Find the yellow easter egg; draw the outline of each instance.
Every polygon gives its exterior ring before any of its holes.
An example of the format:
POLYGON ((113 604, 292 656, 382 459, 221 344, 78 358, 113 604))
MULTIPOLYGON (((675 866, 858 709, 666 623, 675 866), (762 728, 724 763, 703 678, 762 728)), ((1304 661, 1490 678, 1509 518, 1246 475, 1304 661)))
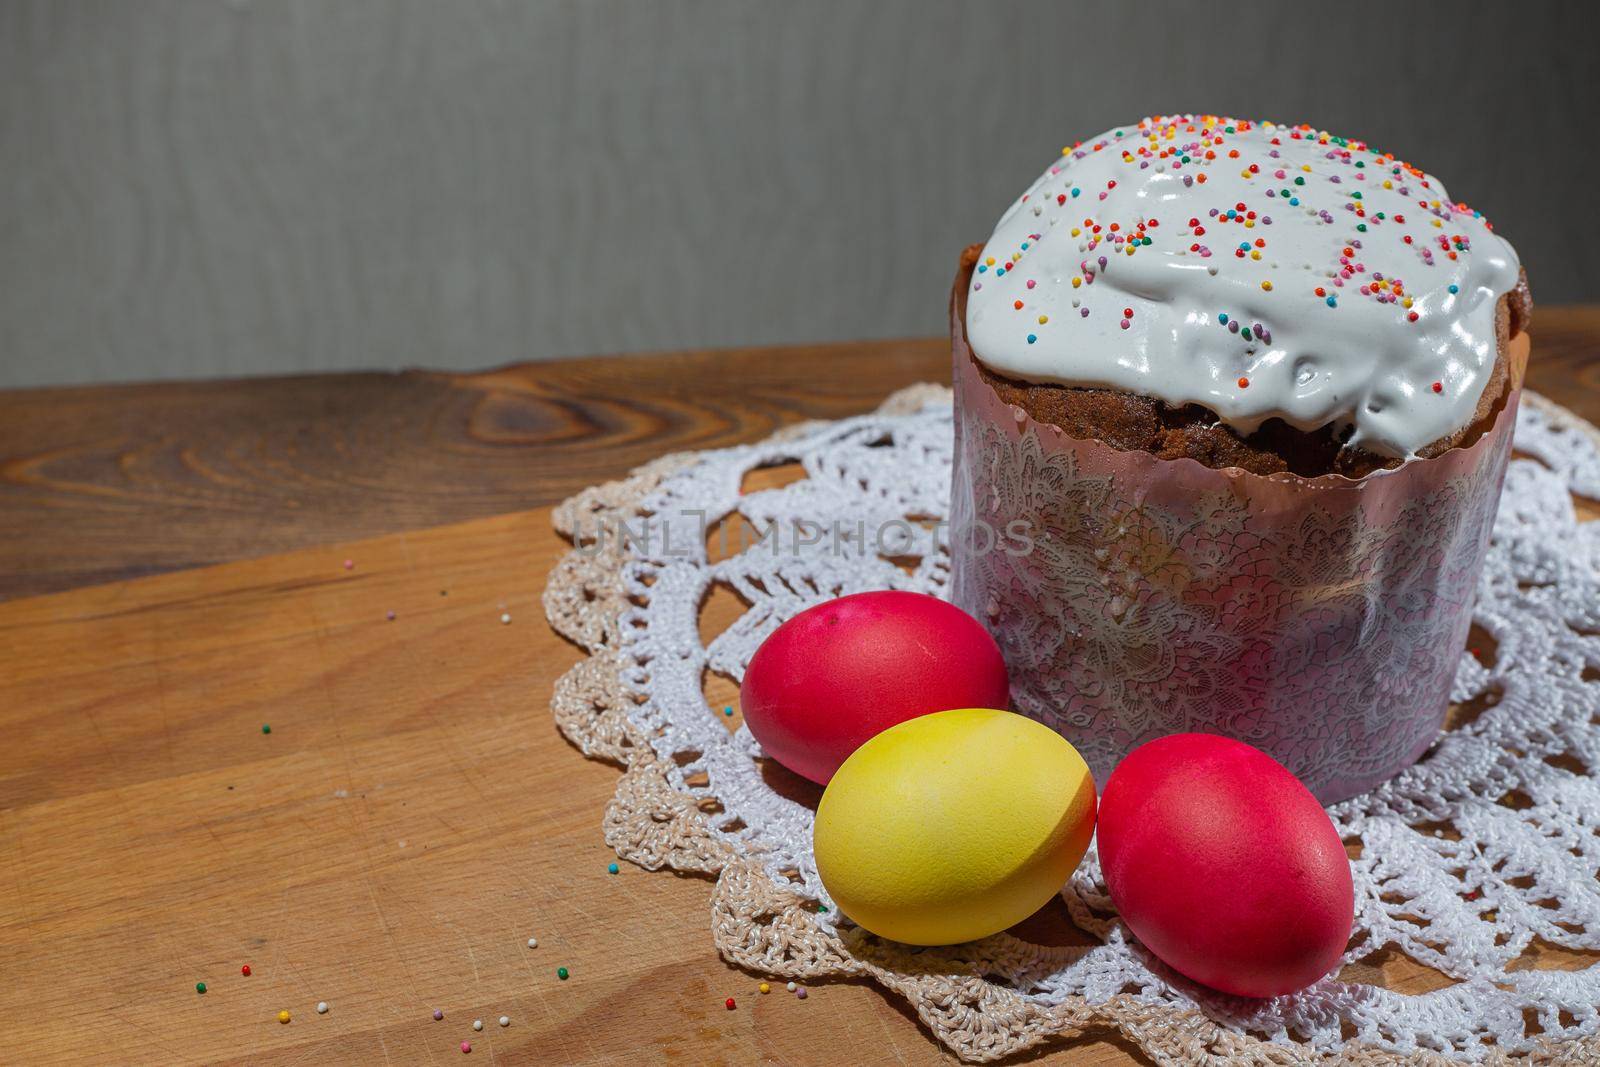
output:
POLYGON ((951 944, 988 936, 1025 919, 1059 891, 1082 858, 1094 830, 1096 802, 1093 776, 1075 748, 1055 731, 1022 715, 991 709, 960 709, 933 713, 899 723, 868 740, 839 767, 823 795, 814 822, 814 854, 823 883, 847 918, 881 937, 919 945, 951 944))

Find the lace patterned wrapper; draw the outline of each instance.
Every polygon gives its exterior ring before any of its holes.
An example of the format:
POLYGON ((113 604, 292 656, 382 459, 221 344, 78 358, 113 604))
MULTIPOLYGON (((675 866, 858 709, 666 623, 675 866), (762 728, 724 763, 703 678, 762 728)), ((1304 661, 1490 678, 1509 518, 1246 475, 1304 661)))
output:
POLYGON ((1510 449, 1519 393, 1515 388, 1491 429, 1471 445, 1360 479, 1252 474, 1075 439, 1002 400, 977 372, 955 299, 952 303, 956 440, 952 490, 952 599, 988 626, 1005 652, 1016 709, 1058 730, 1078 748, 1101 783, 1124 754, 1147 740, 1185 730, 1227 734, 1273 754, 1327 804, 1364 792, 1414 762, 1438 737, 1470 617, 1510 449))

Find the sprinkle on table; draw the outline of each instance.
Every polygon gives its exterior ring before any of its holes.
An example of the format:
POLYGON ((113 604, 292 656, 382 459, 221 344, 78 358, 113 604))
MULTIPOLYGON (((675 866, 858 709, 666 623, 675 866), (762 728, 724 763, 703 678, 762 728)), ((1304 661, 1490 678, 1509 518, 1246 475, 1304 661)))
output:
POLYGON ((285 1009, 279 1012, 277 1017, 280 1024, 288 1024, 291 1020, 291 1014, 289 1010, 285 1009))
POLYGON ((534 949, 538 947, 538 941, 537 937, 529 937, 527 940, 527 947, 530 949, 534 949))
POLYGON ((620 869, 618 864, 614 862, 607 865, 607 872, 612 875, 618 874, 620 869))
POLYGON ((207 991, 207 985, 203 982, 197 982, 195 987, 197 994, 204 995, 207 991))
POLYGON ((252 974, 251 968, 247 963, 241 967, 241 975, 247 977, 252 974))
POLYGON ((318 1014, 326 1014, 330 1008, 326 1001, 319 1001, 316 1006, 316 1010, 318 1014))
POLYGON ((732 996, 725 999, 725 1005, 726 1009, 731 1011, 736 1009, 736 1000, 732 996))
POLYGON ((503 1015, 498 1018, 498 1024, 502 1027, 508 1027, 510 1024, 510 1020, 508 1016, 503 1015))
POLYGON ((807 989, 800 985, 795 991, 795 995, 797 999, 806 999, 808 995, 807 989))
POLYGON ((483 1028, 483 1023, 481 1019, 475 1019, 472 1024, 472 1030, 481 1032, 483 1028))
POLYGON ((343 562, 343 568, 347 571, 352 570, 355 565, 353 559, 346 558, 343 562))
POLYGON ((270 724, 262 724, 261 729, 261 733, 265 735, 272 733, 272 728, 270 724))
POLYGON ((765 982, 761 982, 758 987, 760 993, 764 995, 770 993, 770 985, 765 982))
POLYGON ((472 1051, 472 1047, 469 1041, 463 1041, 460 1045, 460 1050, 463 1054, 467 1054, 472 1051))
POLYGON ((435 1009, 432 1014, 432 1018, 436 1021, 441 1021, 444 1017, 443 1011, 439 1009, 435 1009))
POLYGON ((798 987, 796 982, 792 981, 786 982, 786 990, 792 993, 796 991, 798 987))
POLYGON ((569 972, 567 967, 563 966, 557 968, 557 978, 565 982, 569 977, 569 972))

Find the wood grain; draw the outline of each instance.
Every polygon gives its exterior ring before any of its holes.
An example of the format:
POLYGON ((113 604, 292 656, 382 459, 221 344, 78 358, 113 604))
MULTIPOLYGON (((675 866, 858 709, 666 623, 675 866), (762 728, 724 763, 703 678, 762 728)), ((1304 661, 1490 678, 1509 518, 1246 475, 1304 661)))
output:
MULTIPOLYGON (((545 575, 563 550, 542 510, 0 604, 7 698, 0 704, 0 975, 0 1028, 8 1063, 98 1062, 109 1048, 122 1063, 447 1063, 467 1039, 480 1059, 511 1064, 755 1063, 836 1065, 847 1048, 874 1062, 951 1063, 899 1002, 864 984, 822 983, 808 1000, 755 992, 758 979, 720 963, 707 930, 708 881, 630 867, 611 877, 598 823, 619 772, 584 759, 555 733, 547 707, 552 683, 579 655, 545 626, 537 603, 545 575)), ((1453 981, 1390 951, 1350 966, 1345 976, 1416 993, 1453 981)), ((1123 1040, 1096 1033, 1021 1059, 1075 1065, 1149 1063, 1123 1040)), ((1020 935, 1046 944, 1088 944, 1057 901, 1017 928, 1020 935)), ((1523 965, 1574 968, 1593 959, 1536 945, 1523 965)))
MULTIPOLYGON (((599 822, 619 772, 581 758, 553 729, 547 705, 552 683, 579 655, 545 626, 537 603, 545 574, 563 549, 543 510, 0 605, 7 698, 0 707, 0 975, 1 1060, 32 1064, 99 1062, 154 1063, 449 1063, 468 1039, 476 1062, 601 1064, 672 1063, 838 1064, 844 1048, 877 1062, 949 1063, 901 1005, 864 984, 822 984, 803 1002, 719 962, 708 931, 708 881, 632 868, 610 877, 599 822)), ((1101 1039, 1053 1057, 1074 1064, 1128 1063, 1128 1045, 1101 1039)), ((1060 937, 1059 916, 1035 918, 1037 936, 1060 937)))
POLYGON ((861 413, 903 384, 948 376, 948 343, 904 341, 525 364, 477 374, 334 375, 236 381, 0 392, 0 596, 17 596, 550 505, 590 484, 616 477, 664 453, 757 440, 790 421, 861 413))
MULTIPOLYGON (((74 1064, 106 1056, 133 1063, 439 1062, 471 1039, 475 1054, 508 1063, 836 1063, 843 1048, 906 1064, 947 1061, 900 1005, 863 984, 825 984, 807 1001, 754 994, 756 978, 727 968, 709 947, 705 881, 633 870, 609 877, 598 822, 618 772, 581 759, 549 725, 549 688, 578 654, 543 625, 537 596, 562 546, 538 510, 0 603, 0 878, 0 1027, 7 1060, 74 1064)), ((77 581, 339 538, 339 530, 427 524, 453 514, 558 497, 666 451, 758 437, 783 421, 867 409, 893 386, 942 375, 943 344, 932 341, 675 356, 647 362, 592 360, 471 376, 370 377, 0 394, 6 450, 1 562, 77 581)), ((1595 310, 1585 310, 1545 318, 1537 334, 1535 386, 1595 418, 1594 371, 1595 310)), ((1346 975, 1416 992, 1451 980, 1389 952, 1353 965, 1346 975)), ((1141 1062, 1124 1042, 1097 1035, 1043 1057, 1071 1065, 1141 1062)), ((1024 924, 1024 935, 1059 945, 1084 939, 1054 906, 1024 924)), ((1581 967, 1589 959, 1536 946, 1526 966, 1581 967)))
MULTIPOLYGON (((411 372, 0 392, 0 598, 27 595, 549 505, 587 485, 617 476, 665 452, 749 442, 800 418, 833 418, 870 410, 890 391, 915 381, 948 381, 948 342, 927 339, 687 353, 518 365, 472 375, 411 372)), ((1530 386, 1600 423, 1600 306, 1537 309, 1530 386)))

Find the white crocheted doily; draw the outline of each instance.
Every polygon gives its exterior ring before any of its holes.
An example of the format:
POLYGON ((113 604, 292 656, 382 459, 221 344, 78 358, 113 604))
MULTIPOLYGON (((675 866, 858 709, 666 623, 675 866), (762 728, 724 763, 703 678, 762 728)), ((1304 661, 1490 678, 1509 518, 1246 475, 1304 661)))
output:
POLYGON ((786 977, 869 976, 906 997, 936 1036, 965 1060, 987 1060, 1094 1027, 1117 1027, 1159 1062, 1372 1063, 1499 1059, 1513 1053, 1548 1061, 1592 1054, 1600 1027, 1600 969, 1530 970, 1523 954, 1535 940, 1600 958, 1600 525, 1576 521, 1572 493, 1600 500, 1600 433, 1555 405, 1526 394, 1474 619, 1497 647, 1462 656, 1452 697, 1466 709, 1425 758, 1381 787, 1329 809, 1352 854, 1357 913, 1347 964, 1389 946, 1455 980, 1452 986, 1414 996, 1330 977, 1299 994, 1253 1002, 1210 993, 1168 970, 1134 942, 1109 903, 1093 848, 1062 893, 1073 922, 1102 942, 1088 949, 1035 946, 1007 934, 948 949, 913 950, 868 936, 834 911, 811 857, 812 810, 772 788, 756 741, 705 698, 706 671, 737 681, 758 644, 783 620, 809 605, 846 593, 891 587, 941 594, 949 565, 933 529, 949 505, 952 421, 948 390, 926 385, 900 393, 872 416, 792 427, 759 444, 663 458, 624 481, 586 491, 557 509, 556 524, 575 546, 552 575, 545 602, 552 625, 591 652, 558 686, 553 706, 562 729, 584 752, 627 767, 605 821, 608 842, 640 865, 717 873, 712 931, 724 956, 748 968, 786 977), (701 634, 702 606, 717 584, 735 591, 749 608, 721 633, 701 634), (797 462, 806 477, 775 488, 742 493, 747 472, 797 462), (736 512, 767 540, 723 548, 736 512))

